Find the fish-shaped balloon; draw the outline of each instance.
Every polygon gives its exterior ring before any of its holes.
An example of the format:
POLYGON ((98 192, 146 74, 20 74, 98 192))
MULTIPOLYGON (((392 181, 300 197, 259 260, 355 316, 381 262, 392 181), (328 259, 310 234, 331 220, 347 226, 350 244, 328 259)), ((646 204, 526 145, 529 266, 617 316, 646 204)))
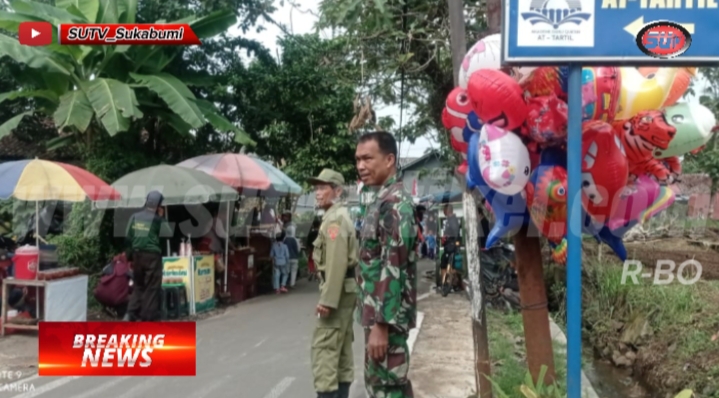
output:
POLYGON ((486 247, 490 247, 496 243, 501 238, 512 235, 529 223, 529 217, 526 201, 522 192, 515 195, 508 195, 502 194, 493 189, 485 182, 479 167, 479 135, 475 134, 470 139, 468 153, 468 170, 466 175, 467 179, 468 189, 472 189, 477 188, 484 197, 491 208, 495 216, 495 223, 487 238, 486 247))
POLYGON ((551 147, 543 150, 540 165, 533 172, 529 182, 526 186, 526 195, 529 213, 534 224, 550 243, 559 244, 567 233, 567 183, 566 154, 561 148, 551 147))

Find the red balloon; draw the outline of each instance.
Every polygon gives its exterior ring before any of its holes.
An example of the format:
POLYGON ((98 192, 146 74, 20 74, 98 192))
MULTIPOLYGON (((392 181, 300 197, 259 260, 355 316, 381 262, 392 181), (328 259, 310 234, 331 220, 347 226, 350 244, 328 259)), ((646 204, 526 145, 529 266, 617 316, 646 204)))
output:
POLYGON ((654 158, 654 149, 666 150, 676 134, 676 128, 669 124, 661 111, 655 110, 649 110, 640 112, 629 120, 615 121, 613 125, 615 132, 621 140, 627 154, 630 177, 637 177, 644 174, 652 175, 661 183, 671 183, 673 178, 670 170, 658 159, 654 158))
POLYGON ((552 95, 532 98, 528 99, 528 114, 525 123, 526 133, 531 139, 540 144, 544 144, 548 145, 559 144, 565 141, 567 134, 568 112, 567 104, 553 94, 552 95))
POLYGON ((453 134, 451 135, 450 136, 450 141, 452 149, 458 152, 465 154, 467 153, 468 145, 467 143, 458 141, 453 134))
POLYGON ((541 149, 536 142, 530 142, 526 144, 530 157, 530 162, 532 171, 537 168, 540 162, 541 158, 541 149))
POLYGON ((529 78, 525 80, 522 86, 523 90, 527 92, 529 96, 533 97, 555 95, 566 102, 567 96, 562 87, 563 77, 559 67, 540 67, 534 70, 529 78))
POLYGON ((582 94, 584 114, 585 120, 600 120, 608 122, 613 122, 619 104, 621 85, 621 74, 618 67, 595 67, 593 68, 584 68, 583 72, 585 80, 582 87, 582 94), (588 73, 591 76, 587 82, 588 73))
POLYGON ((609 219, 615 202, 625 187, 629 172, 628 163, 623 145, 614 132, 611 125, 602 121, 587 121, 583 126, 582 141, 583 145, 582 154, 583 161, 582 166, 582 202, 585 209, 595 220, 603 223, 609 219))
POLYGON ((446 101, 446 105, 442 113, 442 120, 444 127, 449 130, 451 147, 456 151, 462 153, 466 153, 468 145, 464 140, 463 131, 466 125, 466 119, 468 115, 472 110, 470 101, 466 91, 460 87, 456 87, 448 96, 446 101))
POLYGON ((469 81, 467 90, 474 111, 483 124, 491 124, 506 130, 513 130, 523 125, 527 115, 527 106, 523 96, 523 90, 513 78, 501 71, 489 69, 480 69, 472 74, 469 81))

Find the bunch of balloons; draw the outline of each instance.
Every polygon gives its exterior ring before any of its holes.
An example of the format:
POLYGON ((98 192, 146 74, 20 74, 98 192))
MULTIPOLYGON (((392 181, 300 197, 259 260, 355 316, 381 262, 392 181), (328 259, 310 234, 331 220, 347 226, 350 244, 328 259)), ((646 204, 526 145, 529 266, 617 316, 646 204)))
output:
MULTIPOLYGON (((481 39, 469 50, 461 66, 458 86, 448 95, 442 123, 448 129, 452 148, 464 157, 458 171, 467 177, 469 189, 479 188, 497 221, 487 240, 487 246, 531 223, 545 236, 552 246, 554 260, 562 265, 566 262, 567 194, 566 146, 568 117, 567 102, 568 67, 516 67, 503 69, 500 64, 500 34, 481 39)), ((696 74, 696 68, 587 67, 583 69, 582 79, 583 145, 582 186, 583 230, 611 247, 622 260, 627 259, 622 237, 630 228, 651 218, 673 203, 676 191, 672 184, 681 173, 681 155, 698 151, 709 141, 716 120, 712 112, 702 105, 679 102, 696 74)))

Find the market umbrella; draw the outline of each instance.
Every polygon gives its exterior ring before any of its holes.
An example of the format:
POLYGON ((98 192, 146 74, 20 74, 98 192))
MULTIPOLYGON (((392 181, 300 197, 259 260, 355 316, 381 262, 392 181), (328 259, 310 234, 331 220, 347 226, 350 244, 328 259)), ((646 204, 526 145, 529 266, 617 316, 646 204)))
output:
POLYGON ((39 249, 39 201, 57 201, 80 202, 88 199, 92 201, 105 200, 120 200, 120 194, 110 186, 92 173, 72 165, 44 160, 27 160, 13 161, 0 164, 0 199, 7 199, 14 198, 19 200, 36 202, 35 230, 36 242, 39 249))
POLYGON ((214 154, 198 156, 181 162, 177 166, 201 171, 211 175, 229 185, 241 190, 246 194, 250 191, 262 192, 267 196, 274 196, 286 194, 302 194, 302 188, 284 173, 268 163, 252 155, 228 153, 224 154, 214 154))
POLYGON ((155 189, 163 195, 163 205, 167 206, 176 205, 193 205, 211 202, 226 202, 238 200, 239 196, 236 190, 207 174, 198 171, 170 165, 159 165, 132 172, 122 177, 112 184, 113 188, 123 194, 120 200, 98 201, 94 205, 99 208, 140 208, 145 205, 147 194, 155 189))

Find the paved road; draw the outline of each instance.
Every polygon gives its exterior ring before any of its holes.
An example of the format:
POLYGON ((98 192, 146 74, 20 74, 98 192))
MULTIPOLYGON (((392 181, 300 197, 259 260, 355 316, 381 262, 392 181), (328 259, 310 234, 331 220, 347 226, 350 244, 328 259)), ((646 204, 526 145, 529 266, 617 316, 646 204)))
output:
MULTIPOLYGON (((316 319, 313 313, 317 300, 317 292, 315 283, 303 282, 289 295, 260 297, 229 309, 224 314, 197 322, 197 377, 39 377, 35 376, 19 382, 8 391, 0 391, 0 398, 93 398, 101 396, 117 398, 136 398, 168 396, 175 398, 305 398, 314 397, 310 365, 310 336, 316 319)), ((354 345, 357 381, 353 385, 351 398, 365 397, 362 379, 363 342, 357 338, 354 345)), ((431 284, 420 278, 420 294, 428 292, 431 284)), ((420 275, 433 266, 427 260, 420 263, 420 275)), ((361 336, 361 329, 356 327, 355 334, 361 336)))

